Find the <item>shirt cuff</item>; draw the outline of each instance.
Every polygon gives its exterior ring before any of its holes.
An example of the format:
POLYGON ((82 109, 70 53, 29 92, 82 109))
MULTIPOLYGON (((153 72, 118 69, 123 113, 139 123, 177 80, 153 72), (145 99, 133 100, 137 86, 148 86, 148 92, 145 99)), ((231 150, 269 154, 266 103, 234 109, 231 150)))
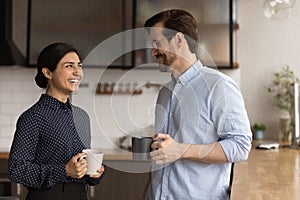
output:
POLYGON ((239 162, 247 160, 251 147, 251 138, 249 141, 245 141, 248 139, 244 139, 246 140, 242 142, 239 142, 232 138, 232 139, 230 138, 219 141, 219 142, 222 147, 227 159, 229 163, 239 162))
POLYGON ((66 177, 66 172, 65 165, 63 164, 58 164, 60 165, 55 165, 55 167, 53 169, 53 176, 56 183, 63 182, 66 180, 67 176, 66 177))

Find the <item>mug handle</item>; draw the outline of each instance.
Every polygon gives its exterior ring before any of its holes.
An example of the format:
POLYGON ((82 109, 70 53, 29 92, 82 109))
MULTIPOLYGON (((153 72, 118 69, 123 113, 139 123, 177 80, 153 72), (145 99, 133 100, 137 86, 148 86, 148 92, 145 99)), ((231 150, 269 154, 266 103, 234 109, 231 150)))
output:
POLYGON ((80 164, 83 159, 86 159, 87 156, 85 155, 84 155, 77 159, 77 162, 80 162, 80 164))

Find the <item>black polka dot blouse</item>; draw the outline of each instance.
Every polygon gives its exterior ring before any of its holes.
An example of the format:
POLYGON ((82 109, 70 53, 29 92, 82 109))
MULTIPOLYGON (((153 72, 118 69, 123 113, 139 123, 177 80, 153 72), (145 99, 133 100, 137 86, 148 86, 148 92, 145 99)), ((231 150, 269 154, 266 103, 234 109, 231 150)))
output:
POLYGON ((69 182, 93 185, 99 183, 100 179, 89 178, 86 174, 83 178, 77 179, 66 176, 65 166, 72 157, 86 148, 90 148, 90 122, 88 114, 83 110, 71 104, 69 99, 65 104, 46 94, 42 94, 38 102, 34 104, 31 108, 22 113, 17 122, 16 130, 10 152, 8 169, 9 177, 13 182, 21 183, 28 188, 49 188, 53 187, 58 183, 69 183, 69 182))

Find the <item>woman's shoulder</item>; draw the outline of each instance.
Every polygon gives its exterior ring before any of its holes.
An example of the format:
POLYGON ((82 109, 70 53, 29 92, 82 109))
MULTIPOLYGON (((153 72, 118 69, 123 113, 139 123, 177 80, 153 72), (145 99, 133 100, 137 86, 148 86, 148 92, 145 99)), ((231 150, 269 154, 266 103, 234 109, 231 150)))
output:
POLYGON ((33 121, 37 121, 38 116, 40 115, 41 111, 39 108, 39 107, 38 103, 35 103, 35 104, 28 108, 20 114, 19 118, 18 119, 19 123, 20 122, 26 121, 24 122, 33 121))
POLYGON ((89 117, 87 111, 80 107, 72 104, 72 111, 74 115, 84 116, 85 117, 89 117))

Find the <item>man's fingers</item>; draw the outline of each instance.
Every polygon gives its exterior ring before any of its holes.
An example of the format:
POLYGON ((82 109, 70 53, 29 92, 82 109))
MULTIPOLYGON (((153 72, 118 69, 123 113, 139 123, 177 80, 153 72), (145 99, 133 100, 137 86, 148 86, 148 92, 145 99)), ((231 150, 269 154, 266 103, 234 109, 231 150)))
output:
POLYGON ((170 135, 168 134, 161 133, 157 133, 153 138, 153 140, 157 140, 161 139, 164 140, 170 138, 170 135))

